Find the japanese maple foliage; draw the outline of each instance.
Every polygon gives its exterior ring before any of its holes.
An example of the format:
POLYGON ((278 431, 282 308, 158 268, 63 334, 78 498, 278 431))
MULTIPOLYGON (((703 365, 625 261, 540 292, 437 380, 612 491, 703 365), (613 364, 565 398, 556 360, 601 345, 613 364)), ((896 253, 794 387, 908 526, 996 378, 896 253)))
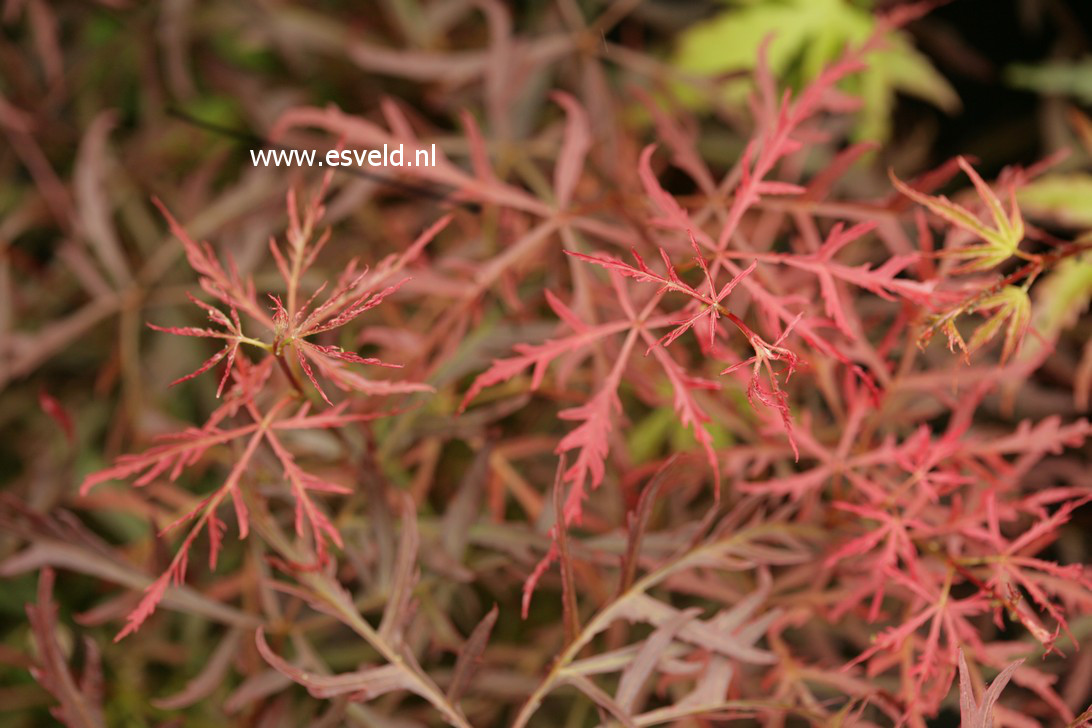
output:
POLYGON ((272 451, 295 505, 295 530, 298 536, 309 534, 319 566, 327 562, 329 544, 343 545, 340 533, 313 497, 314 493, 348 494, 350 487, 303 471, 285 442, 287 433, 319 429, 333 430, 380 417, 382 413, 347 413, 348 400, 334 406, 318 381, 321 376, 341 389, 376 394, 428 391, 432 388, 420 383, 372 381, 346 368, 347 363, 398 367, 333 345, 318 344, 308 338, 342 327, 378 305, 406 281, 386 285, 447 224, 444 218, 424 232, 405 253, 383 260, 372 273, 351 260, 323 302, 315 303, 327 286, 323 283, 304 300, 301 281, 329 238, 328 231, 316 237, 316 229, 324 214, 323 197, 330 180, 329 173, 301 213, 294 188, 288 192, 287 257, 273 238, 268 245, 284 284, 285 297, 270 294, 268 308, 260 306, 253 281, 241 277, 233 261, 225 269, 209 244, 197 244, 160 203, 160 208, 183 247, 204 291, 226 307, 230 313, 187 295, 219 329, 149 325, 153 330, 181 336, 220 339, 226 343, 194 372, 174 380, 175 385, 193 378, 225 362, 216 394, 219 398, 230 380, 223 403, 211 413, 204 425, 162 437, 160 443, 137 455, 122 455, 112 467, 90 474, 79 488, 82 495, 105 481, 133 478, 133 486, 142 487, 164 476, 174 481, 211 448, 239 443, 239 454, 222 485, 161 531, 161 535, 193 522, 165 572, 150 585, 116 640, 138 629, 161 602, 170 584, 184 582, 191 546, 203 530, 209 539, 209 567, 215 570, 226 527, 216 511, 230 497, 240 539, 249 533, 248 507, 242 490, 260 445, 272 451), (290 360, 294 360, 330 410, 314 413, 290 360), (268 341, 244 334, 240 311, 260 330, 268 341), (238 351, 244 344, 260 353, 257 364, 238 351), (283 379, 272 382, 275 361, 283 379), (224 426, 242 417, 244 424, 224 426))
MULTIPOLYGON (((626 3, 585 22, 576 3, 560 12, 555 35, 520 36, 503 2, 451 3, 429 22, 484 21, 483 49, 402 53, 277 14, 277 43, 328 40, 355 65, 423 86, 418 103, 384 98, 360 115, 329 106, 277 106, 271 134, 278 145, 438 149, 436 166, 406 167, 384 180, 326 173, 270 182, 239 239, 164 195, 154 203, 190 278, 148 305, 146 330, 126 333, 186 396, 185 406, 146 404, 104 441, 113 463, 84 476, 70 514, 0 497, 0 523, 21 546, 0 563, 4 576, 40 569, 38 604, 29 608, 35 675, 70 725, 103 724, 99 651, 89 637, 82 681, 72 675, 53 595, 55 567, 123 587, 74 619, 86 631, 105 625, 144 659, 191 669, 184 641, 203 629, 218 642, 206 664, 154 704, 171 712, 210 702, 217 720, 267 725, 642 726, 924 726, 945 715, 969 728, 1087 725, 1092 574, 1087 569, 1091 422, 1078 415, 1091 375, 1073 364, 1088 297, 1070 271, 1092 261, 1090 238, 1021 209, 1019 191, 1057 160, 992 173, 963 155, 930 170, 877 170, 882 148, 852 141, 853 84, 899 28, 930 9, 914 3, 877 18, 874 32, 797 89, 770 74, 762 47, 747 109, 727 112, 717 130, 672 100, 670 83, 693 82, 607 39, 626 3), (127 517, 105 540, 98 513, 127 517), (701 142, 714 131, 732 159, 701 142), (614 72, 635 85, 614 93, 614 72), (154 525, 143 540, 129 521, 154 525), (188 565, 207 553, 208 572, 188 565)), ((36 399, 68 443, 79 428, 46 390, 36 399)), ((167 268, 151 261, 135 276, 108 252, 101 263, 138 288, 167 268)), ((101 211, 87 213, 78 228, 101 232, 101 211)), ((108 676, 118 650, 103 639, 108 676)), ((120 287, 119 300, 149 301, 120 287)))

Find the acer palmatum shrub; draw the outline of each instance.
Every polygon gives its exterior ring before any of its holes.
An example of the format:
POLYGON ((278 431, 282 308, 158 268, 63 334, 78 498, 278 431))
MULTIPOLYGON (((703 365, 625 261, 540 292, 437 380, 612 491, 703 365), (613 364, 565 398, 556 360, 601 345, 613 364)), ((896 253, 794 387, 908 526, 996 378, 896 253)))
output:
MULTIPOLYGON (((196 278, 190 312, 163 308, 149 317, 150 336, 189 339, 190 354, 165 360, 203 417, 165 432, 84 478, 76 506, 151 520, 155 545, 120 549, 65 512, 43 515, 13 497, 3 500, 3 521, 28 545, 2 563, 5 575, 42 568, 31 620, 34 677, 57 699, 56 716, 70 726, 104 726, 103 695, 124 693, 121 654, 106 646, 104 684, 97 641, 87 638, 81 679, 72 673, 53 598, 54 568, 71 569, 126 588, 80 617, 84 626, 119 623, 115 640, 182 670, 179 652, 196 631, 217 643, 170 696, 152 696, 162 712, 209 704, 213 715, 265 725, 909 725, 960 717, 963 726, 1075 726, 1087 723, 1092 576, 1085 567, 1087 541, 1071 522, 1092 499, 1087 446, 1092 424, 1038 400, 1037 376, 1063 381, 1074 412, 1087 397, 1092 365, 1075 365, 1069 336, 1088 303, 1092 241, 1025 218, 1016 195, 1058 160, 985 178, 965 156, 858 194, 852 176, 878 152, 874 143, 846 141, 858 100, 844 90, 920 5, 880 19, 873 33, 796 91, 780 86, 760 51, 735 163, 723 170, 708 158, 692 116, 655 93, 634 89, 641 120, 599 117, 600 90, 552 92, 553 119, 523 156, 502 136, 517 63, 548 63, 552 46, 514 46, 501 4, 484 3, 494 34, 487 66, 439 68, 430 58, 404 57, 407 75, 484 73, 491 136, 468 111, 454 139, 391 98, 370 118, 327 107, 288 108, 271 130, 278 143, 304 146, 323 133, 329 146, 426 148, 440 137, 438 165, 403 170, 408 190, 446 191, 447 201, 387 208, 396 253, 345 258, 358 247, 327 211, 354 205, 366 183, 325 173, 288 186, 284 229, 240 264, 215 232, 202 242, 167 201, 155 203, 196 278), (191 374, 177 360, 201 354, 191 374)), ((43 391, 40 407, 63 424, 65 409, 43 391)), ((615 62, 644 73, 649 62, 623 54, 615 62)), ((377 49, 358 47, 359 63, 380 63, 377 49)))

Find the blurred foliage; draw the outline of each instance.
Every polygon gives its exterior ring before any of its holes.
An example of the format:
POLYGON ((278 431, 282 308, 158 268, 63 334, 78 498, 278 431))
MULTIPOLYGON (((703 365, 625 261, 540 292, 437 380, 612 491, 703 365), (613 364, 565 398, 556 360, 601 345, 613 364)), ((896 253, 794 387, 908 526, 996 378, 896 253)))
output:
POLYGON ((1018 199, 1023 210, 1029 214, 1054 220, 1061 224, 1079 228, 1092 228, 1092 175, 1086 173, 1075 172, 1050 174, 1032 181, 1019 190, 1018 199))
MULTIPOLYGON (((878 20, 865 4, 848 0, 728 0, 729 8, 683 32, 672 60, 678 68, 702 76, 754 70, 760 46, 768 39, 767 60, 772 74, 798 88, 815 78, 825 66, 839 56, 847 45, 862 43, 873 34, 878 20)), ((959 98, 948 82, 913 45, 904 31, 893 31, 885 34, 882 47, 868 55, 868 68, 846 84, 847 90, 860 97, 863 106, 857 117, 855 136, 858 140, 886 140, 891 132, 891 120, 897 92, 916 96, 952 114, 960 108, 959 98)), ((724 101, 737 104, 745 100, 750 80, 725 82, 724 101)), ((680 96, 697 107, 706 105, 695 91, 680 87, 680 96)))
POLYGON ((1005 75, 1008 82, 1015 87, 1034 91, 1046 95, 1061 95, 1071 97, 1083 104, 1092 104, 1092 57, 1074 61, 1057 61, 1034 64, 1013 64, 1006 69, 1005 75))

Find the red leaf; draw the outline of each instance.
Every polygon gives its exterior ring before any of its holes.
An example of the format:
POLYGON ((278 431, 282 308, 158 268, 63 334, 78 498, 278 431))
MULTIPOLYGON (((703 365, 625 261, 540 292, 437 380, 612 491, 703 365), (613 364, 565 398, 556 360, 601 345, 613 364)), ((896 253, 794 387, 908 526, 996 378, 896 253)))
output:
POLYGON ((75 428, 71 417, 67 411, 59 401, 43 389, 39 389, 38 398, 39 405, 42 411, 54 420, 64 434, 67 441, 70 446, 74 444, 75 438, 75 428))

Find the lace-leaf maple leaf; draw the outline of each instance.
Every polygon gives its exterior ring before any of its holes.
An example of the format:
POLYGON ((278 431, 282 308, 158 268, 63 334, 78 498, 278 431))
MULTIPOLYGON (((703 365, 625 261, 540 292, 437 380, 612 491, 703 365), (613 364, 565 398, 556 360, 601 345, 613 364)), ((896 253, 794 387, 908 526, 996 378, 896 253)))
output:
MULTIPOLYGON (((752 375, 746 392, 753 407, 761 404, 778 412, 789 440, 798 457, 786 395, 779 386, 771 361, 786 363, 786 379, 800 364, 799 357, 780 345, 790 333, 800 317, 790 323, 774 344, 766 342, 721 302, 756 268, 757 262, 740 271, 717 290, 708 266, 692 233, 691 242, 696 254, 695 260, 703 274, 709 293, 703 294, 680 278, 666 251, 660 250, 667 271, 666 275, 658 274, 649 267, 637 252, 633 250, 636 266, 616 259, 569 253, 577 259, 594 264, 638 281, 655 283, 659 286, 658 295, 670 292, 681 293, 696 303, 697 310, 694 314, 686 311, 675 321, 676 327, 650 344, 646 354, 658 346, 668 346, 704 319, 708 322, 708 349, 714 348, 718 331, 715 323, 723 316, 745 335, 755 352, 754 356, 721 372, 726 374, 753 363, 752 375), (763 371, 768 374, 770 385, 762 384, 760 375, 763 371)), ((696 430, 699 420, 690 412, 689 399, 677 400, 676 409, 686 425, 694 422, 696 430)), ((674 383, 678 380, 678 373, 665 365, 665 370, 674 383)), ((703 447, 711 448, 711 444, 702 439, 703 447)))
POLYGON ((959 649, 959 670, 960 712, 962 728, 992 728, 994 724, 993 711, 1001 693, 1012 678, 1014 673, 1024 661, 1018 660, 1005 667, 985 690, 980 702, 974 698, 973 684, 964 651, 959 649))
POLYGON ((326 212, 322 200, 331 179, 328 173, 319 189, 301 209, 294 187, 287 192, 288 217, 287 253, 271 238, 268 246, 285 286, 285 296, 270 294, 269 314, 258 304, 253 281, 242 278, 232 260, 225 270, 209 243, 196 244, 161 202, 155 200, 175 236, 180 240, 204 290, 230 308, 230 318, 221 311, 189 295, 190 301, 205 311, 211 321, 224 331, 205 328, 149 326, 153 329, 182 336, 224 339, 225 347, 204 362, 197 370, 172 383, 187 381, 211 369, 226 358, 227 364, 216 394, 220 397, 241 344, 247 344, 279 359, 283 369, 295 383, 295 374, 290 371, 286 356, 291 355, 325 403, 334 404, 318 381, 320 376, 332 381, 340 390, 374 394, 385 394, 433 391, 429 385, 412 382, 377 382, 347 369, 348 363, 397 368, 401 366, 308 339, 347 325, 398 291, 408 278, 387 285, 392 276, 421 254, 425 246, 449 224, 452 215, 444 216, 423 231, 403 253, 386 258, 374 271, 360 267, 357 260, 350 260, 323 302, 314 304, 327 287, 325 282, 301 302, 301 281, 330 237, 329 229, 315 239, 315 230, 326 212), (265 331, 271 342, 244 334, 238 311, 247 312, 265 331))
POLYGON ((305 687, 313 697, 325 699, 340 696, 347 696, 349 700, 364 702, 396 690, 412 690, 416 685, 407 671, 398 666, 389 664, 336 675, 325 675, 298 667, 279 656, 268 644, 263 628, 259 627, 256 633, 256 646, 262 658, 279 673, 305 687))
POLYGON ((955 272, 974 272, 992 269, 1015 255, 1024 236, 1024 224, 1021 213, 1016 201, 1014 189, 1010 190, 1010 211, 1006 212, 1000 200, 964 157, 958 157, 957 161, 961 169, 968 175, 985 206, 993 223, 993 228, 981 222, 977 214, 941 195, 932 196, 921 193, 897 178, 892 172, 889 177, 900 192, 926 207, 936 215, 980 239, 982 244, 946 251, 943 255, 969 260, 955 272))
MULTIPOLYGON (((565 409, 558 414, 560 419, 577 421, 581 423, 562 438, 555 451, 560 454, 575 450, 578 454, 563 476, 570 486, 562 515, 569 524, 579 522, 582 515, 582 503, 589 487, 597 488, 605 474, 605 461, 610 449, 609 438, 614 426, 614 420, 621 407, 617 392, 638 339, 647 334, 647 329, 674 325, 672 317, 652 314, 657 297, 648 302, 642 319, 635 311, 622 283, 614 281, 626 318, 592 326, 587 324, 553 294, 547 293, 546 300, 557 315, 573 332, 570 336, 550 340, 538 345, 520 344, 515 345, 516 356, 495 360, 489 369, 475 378, 463 399, 460 412, 485 388, 510 380, 529 368, 532 372, 531 390, 537 389, 543 380, 549 365, 563 355, 580 353, 595 343, 625 332, 625 337, 608 373, 585 404, 565 409)), ((716 384, 688 376, 667 356, 656 356, 675 392, 675 408, 683 424, 698 433, 709 419, 689 390, 714 388, 716 384)), ((711 468, 719 474, 709 435, 705 433, 695 435, 706 453, 711 468)), ((646 341, 651 348, 656 342, 646 341)))
POLYGON ((78 680, 69 667, 59 634, 58 607, 53 597, 55 574, 52 568, 46 567, 39 574, 36 604, 27 604, 26 611, 37 654, 30 671, 35 680, 60 703, 49 710, 57 720, 70 728, 101 728, 105 725, 102 707, 103 679, 99 648, 89 636, 84 638, 85 654, 83 660, 83 672, 78 680))
POLYGON ((351 414, 346 412, 347 402, 319 414, 310 414, 310 404, 301 403, 293 396, 282 397, 264 412, 255 404, 252 391, 242 388, 254 385, 255 378, 246 379, 251 369, 259 369, 258 381, 267 379, 273 360, 267 359, 257 366, 240 359, 240 366, 232 372, 238 386, 228 393, 229 399, 205 426, 162 437, 144 453, 120 456, 112 467, 89 474, 80 486, 81 496, 103 481, 134 479, 134 486, 141 487, 164 475, 173 481, 202 458, 211 448, 239 441, 242 447, 223 483, 191 509, 161 530, 160 536, 188 523, 193 523, 164 573, 147 588, 141 601, 128 617, 126 627, 117 635, 116 641, 135 631, 152 615, 171 583, 181 584, 185 580, 189 552, 200 533, 206 529, 209 540, 209 568, 215 570, 226 526, 216 512, 229 497, 233 504, 240 539, 248 536, 248 511, 241 493, 242 481, 262 443, 267 443, 280 465, 296 506, 295 528, 298 536, 303 537, 309 528, 317 559, 321 562, 327 560, 328 542, 341 546, 341 535, 310 496, 312 492, 342 494, 350 492, 345 486, 316 477, 303 471, 281 441, 281 432, 330 429, 380 418, 388 413, 351 414), (224 430, 219 425, 220 418, 245 409, 251 422, 224 430), (294 403, 298 406, 294 412, 286 414, 294 403))
POLYGON ((992 315, 975 331, 967 345, 967 352, 973 353, 994 338, 1004 326, 1005 333, 1001 361, 1005 362, 1017 351, 1028 329, 1032 313, 1031 302, 1025 289, 1017 286, 1007 286, 1000 291, 986 298, 974 306, 974 311, 993 311, 992 315))
POLYGON ((264 343, 246 336, 242 330, 242 325, 235 305, 230 308, 230 319, 220 310, 195 298, 187 292, 187 297, 192 303, 205 310, 210 321, 222 327, 226 331, 218 331, 206 328, 184 327, 163 327, 148 322, 148 327, 156 331, 182 336, 202 338, 218 338, 225 341, 225 346, 208 359, 194 371, 171 382, 172 387, 185 381, 191 380, 209 370, 226 357, 226 365, 215 394, 219 399, 230 376, 239 347, 245 342, 264 349, 264 343))

